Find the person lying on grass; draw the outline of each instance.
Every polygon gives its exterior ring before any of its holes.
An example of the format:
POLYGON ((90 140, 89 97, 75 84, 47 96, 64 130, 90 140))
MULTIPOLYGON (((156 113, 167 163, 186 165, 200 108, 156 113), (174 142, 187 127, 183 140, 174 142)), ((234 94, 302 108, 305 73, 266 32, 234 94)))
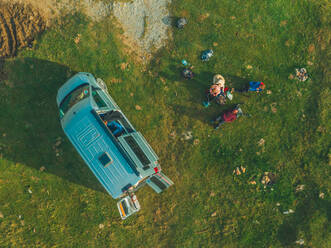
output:
POLYGON ((217 129, 223 124, 227 122, 229 123, 234 121, 239 117, 244 115, 242 110, 239 106, 239 103, 234 109, 230 110, 228 110, 224 112, 218 117, 213 121, 212 121, 214 124, 214 128, 217 129))
POLYGON ((245 85, 245 87, 241 89, 235 90, 238 92, 244 92, 253 91, 260 92, 265 89, 265 84, 262 82, 256 82, 252 81, 247 85, 245 85))

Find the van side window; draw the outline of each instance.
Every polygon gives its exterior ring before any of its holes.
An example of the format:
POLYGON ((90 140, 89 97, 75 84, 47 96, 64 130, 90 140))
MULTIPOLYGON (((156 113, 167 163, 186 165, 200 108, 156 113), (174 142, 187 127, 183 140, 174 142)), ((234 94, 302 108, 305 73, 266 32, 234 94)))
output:
POLYGON ((105 102, 102 98, 99 93, 102 90, 97 88, 93 87, 92 88, 92 95, 94 100, 100 109, 101 108, 107 107, 107 106, 105 102))

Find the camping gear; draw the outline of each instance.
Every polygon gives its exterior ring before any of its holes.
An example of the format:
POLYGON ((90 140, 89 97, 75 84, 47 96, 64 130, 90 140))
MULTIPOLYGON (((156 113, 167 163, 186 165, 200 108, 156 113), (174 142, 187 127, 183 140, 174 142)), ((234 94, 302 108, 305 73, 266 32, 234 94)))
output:
POLYGON ((213 50, 209 49, 204 51, 203 51, 201 56, 201 60, 204 61, 208 61, 213 55, 213 50))
POLYGON ((207 108, 210 104, 212 101, 216 99, 216 97, 213 97, 208 93, 206 96, 207 99, 204 101, 203 100, 203 104, 202 102, 203 106, 207 108), (211 97, 213 98, 210 98, 211 97))
POLYGON ((186 79, 192 79, 194 76, 193 72, 189 69, 187 68, 185 68, 182 72, 183 77, 186 79))
POLYGON ((295 69, 296 71, 296 77, 299 81, 303 82, 307 80, 308 78, 308 74, 306 69, 305 68, 301 68, 299 69, 295 69))
POLYGON ((222 92, 220 95, 219 93, 219 95, 214 98, 216 98, 216 102, 221 105, 224 105, 226 102, 226 98, 222 92))
POLYGON ((228 90, 226 94, 228 98, 230 101, 233 99, 233 94, 229 91, 228 90))
POLYGON ((184 27, 187 23, 187 22, 186 18, 182 17, 183 18, 179 18, 176 25, 178 26, 176 27, 180 29, 184 28, 184 27))
POLYGON ((184 58, 181 62, 184 66, 188 66, 189 64, 184 58))

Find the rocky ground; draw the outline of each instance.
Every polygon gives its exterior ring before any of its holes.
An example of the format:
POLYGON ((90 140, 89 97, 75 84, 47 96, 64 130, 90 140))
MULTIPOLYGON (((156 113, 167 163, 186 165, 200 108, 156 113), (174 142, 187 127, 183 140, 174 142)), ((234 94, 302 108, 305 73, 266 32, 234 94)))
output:
POLYGON ((45 27, 51 25, 51 20, 60 16, 66 13, 73 13, 77 11, 82 11, 94 21, 99 21, 112 15, 116 18, 121 25, 124 31, 124 37, 132 47, 133 45, 135 51, 138 46, 140 53, 147 56, 164 45, 168 37, 168 25, 161 21, 169 15, 168 6, 172 0, 135 0, 127 2, 112 1, 78 0, 64 0, 60 1, 52 0, 11 0, 0 0, 1 7, 0 12, 1 17, 0 22, 0 57, 9 56, 14 55, 17 49, 28 45, 38 33, 43 31, 45 27))

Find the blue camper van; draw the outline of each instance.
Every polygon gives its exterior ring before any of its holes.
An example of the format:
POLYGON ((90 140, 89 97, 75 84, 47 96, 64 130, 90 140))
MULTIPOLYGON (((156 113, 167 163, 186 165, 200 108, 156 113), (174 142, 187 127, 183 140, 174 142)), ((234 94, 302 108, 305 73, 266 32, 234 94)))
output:
POLYGON ((108 193, 115 199, 120 199, 117 204, 122 220, 140 210, 140 206, 134 192, 146 184, 158 193, 163 191, 173 184, 171 180, 161 172, 161 168, 158 162, 158 157, 140 132, 136 131, 135 129, 112 98, 108 93, 105 83, 100 79, 95 79, 91 73, 79 72, 71 78, 58 90, 57 99, 57 104, 59 108, 61 125, 65 133, 82 158, 108 193))

